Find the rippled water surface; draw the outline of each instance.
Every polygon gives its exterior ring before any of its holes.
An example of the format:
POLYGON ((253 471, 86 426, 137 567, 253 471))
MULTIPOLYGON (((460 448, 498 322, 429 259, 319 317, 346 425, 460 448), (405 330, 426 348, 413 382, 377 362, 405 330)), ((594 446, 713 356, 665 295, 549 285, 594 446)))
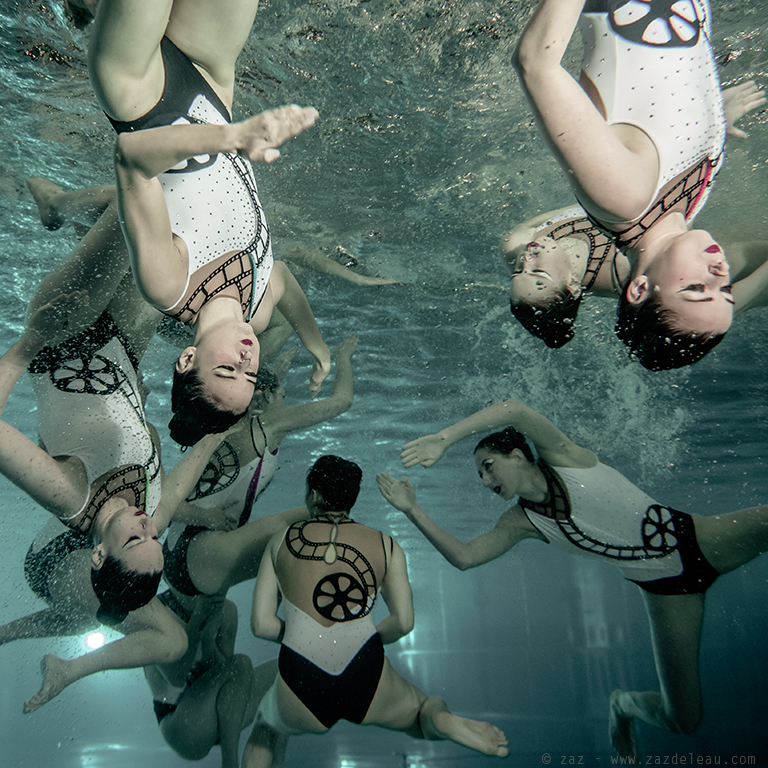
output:
MULTIPOLYGON (((532 2, 345 0, 310 2, 267 0, 238 66, 237 116, 290 102, 317 106, 322 118, 315 127, 285 147, 280 162, 255 169, 279 257, 282 240, 304 241, 330 252, 340 243, 356 254, 361 272, 399 279, 402 285, 366 289, 296 268, 329 345, 358 330, 355 407, 337 420, 286 440, 280 453, 281 470, 258 506, 263 515, 301 503, 304 472, 315 456, 331 451, 359 461, 366 475, 355 517, 394 534, 406 549, 416 605, 416 631, 388 651, 396 666, 426 691, 444 696, 455 712, 490 720, 504 728, 511 743, 510 766, 542 765, 544 752, 557 764, 608 765, 607 698, 614 687, 653 688, 656 684, 646 621, 637 589, 611 570, 531 543, 476 571, 461 574, 448 566, 405 519, 384 503, 374 485, 377 470, 402 476, 398 455, 402 443, 464 417, 499 398, 514 397, 532 406, 670 506, 711 515, 768 501, 765 452, 768 421, 765 352, 768 312, 760 309, 740 318, 719 348, 692 369, 654 375, 631 363, 612 333, 614 309, 609 300, 588 298, 580 312, 577 339, 563 350, 550 352, 511 321, 496 242, 517 221, 571 202, 570 190, 532 124, 509 59, 532 2)), ((95 103, 84 67, 88 33, 70 32, 50 3, 1 1, 0 6, 0 293, 0 349, 7 349, 19 333, 24 307, 38 282, 77 242, 73 231, 45 232, 24 185, 29 175, 45 175, 70 188, 110 182, 112 132, 95 103)), ((84 651, 81 639, 20 642, 0 648, 0 766, 173 766, 184 762, 165 747, 155 723, 149 690, 138 671, 115 672, 80 681, 39 712, 23 717, 20 704, 38 688, 37 660, 47 651, 70 657, 84 651)), ((648 755, 754 756, 765 765, 767 557, 722 580, 710 591, 701 654, 706 717, 696 736, 680 737, 640 727, 641 748, 648 755)), ((747 141, 730 140, 725 166, 699 224, 728 239, 768 239, 768 112, 746 119, 747 141)), ((491 763, 453 745, 414 742, 404 736, 344 725, 323 738, 301 736, 289 746, 288 764, 307 766, 472 766, 491 763)), ((469 442, 457 446, 432 470, 409 470, 423 506, 439 523, 464 540, 488 529, 505 507, 477 482, 469 442)), ((731 1, 713 6, 716 49, 725 83, 752 77, 767 85, 768 5, 731 1)), ((2 480, 0 622, 43 608, 22 579, 23 554, 46 514, 2 480)), ((147 413, 165 431, 172 344, 157 338, 142 366, 151 390, 147 413)), ((3 417, 30 436, 35 434, 34 398, 25 379, 16 389, 3 417)), ((250 588, 234 590, 242 614, 238 648, 258 662, 274 656, 274 646, 252 638, 247 630, 250 588)), ((310 360, 303 353, 286 381, 290 403, 304 401, 310 360)), ((164 461, 171 467, 179 453, 164 437, 164 461)), ((217 749, 200 765, 217 765, 217 749)))

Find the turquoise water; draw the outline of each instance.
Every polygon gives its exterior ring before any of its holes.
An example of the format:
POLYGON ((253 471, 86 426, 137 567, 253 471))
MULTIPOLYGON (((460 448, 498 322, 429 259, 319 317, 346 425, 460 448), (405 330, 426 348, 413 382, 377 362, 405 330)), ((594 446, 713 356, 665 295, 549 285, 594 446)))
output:
MULTIPOLYGON (((763 360, 768 313, 761 309, 740 318, 718 350, 689 370, 653 375, 630 363, 612 333, 612 302, 592 298, 585 301, 575 342, 552 353, 512 323, 507 307, 503 268, 494 251, 499 237, 520 219, 570 203, 570 193, 530 120, 508 59, 532 2, 270 2, 264 3, 239 66, 235 111, 243 115, 288 102, 316 105, 322 121, 285 148, 281 162, 256 170, 279 256, 283 237, 332 248, 340 242, 358 255, 362 272, 401 279, 401 287, 360 288, 296 268, 330 345, 356 330, 362 335, 355 359, 356 397, 352 411, 328 424, 285 440, 277 478, 258 504, 263 515, 301 503, 305 470, 315 456, 331 451, 359 461, 366 474, 355 517, 394 534, 406 550, 414 592, 417 629, 388 652, 397 667, 427 692, 442 695, 458 714, 487 719, 504 728, 510 740, 510 765, 574 764, 608 765, 607 698, 614 687, 654 688, 656 683, 645 615, 637 589, 613 570, 530 543, 476 571, 461 573, 450 568, 407 521, 380 498, 373 479, 378 470, 401 476, 399 446, 504 397, 514 397, 538 409, 661 501, 678 508, 712 515, 768 500, 765 457, 768 391, 763 360)), ((0 350, 17 338, 26 302, 40 279, 76 242, 73 231, 45 232, 24 183, 29 175, 45 175, 69 187, 110 181, 112 132, 94 102, 84 65, 87 33, 70 32, 49 3, 1 1, 0 6, 0 260, 0 350)), ((69 657, 84 652, 81 639, 20 642, 0 648, 0 764, 4 766, 172 766, 184 763, 165 746, 154 722, 149 691, 139 671, 115 672, 80 681, 36 714, 22 716, 21 705, 38 687, 37 661, 46 651, 69 657)), ((710 591, 701 652, 706 717, 696 735, 684 737, 638 728, 644 754, 722 759, 752 755, 765 765, 767 557, 718 582, 710 591)), ((768 113, 747 119, 748 141, 730 143, 724 168, 699 224, 727 238, 768 239, 768 113)), ((491 763, 453 745, 417 743, 402 735, 341 725, 328 736, 295 738, 288 750, 289 764, 304 766, 472 766, 491 763)), ((477 482, 469 442, 456 446, 435 468, 409 470, 423 506, 439 523, 464 540, 488 529, 505 507, 477 482)), ((41 608, 22 578, 23 553, 47 514, 0 480, 3 589, 0 593, 0 623, 41 608)), ((728 83, 750 75, 766 85, 768 6, 733 2, 714 5, 716 48, 728 83)), ((161 427, 167 420, 170 344, 158 338, 145 359, 150 418, 161 427)), ((3 416, 31 437, 35 434, 34 402, 28 382, 21 381, 3 416)), ((250 588, 234 590, 242 616, 238 649, 260 662, 274 655, 274 646, 252 638, 246 628, 250 588)), ((290 402, 304 400, 309 361, 304 353, 286 380, 290 402)), ((166 439, 163 459, 170 467, 179 455, 166 439)), ((217 765, 217 749, 201 765, 217 765)))

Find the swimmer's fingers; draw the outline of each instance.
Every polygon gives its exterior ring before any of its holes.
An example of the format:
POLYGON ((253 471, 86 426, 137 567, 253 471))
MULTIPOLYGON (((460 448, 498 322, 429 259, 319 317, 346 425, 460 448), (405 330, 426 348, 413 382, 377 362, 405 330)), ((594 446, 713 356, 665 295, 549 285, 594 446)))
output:
POLYGON ((319 394, 322 383, 328 376, 331 368, 330 361, 320 360, 316 359, 310 378, 309 388, 313 398, 319 394))
POLYGON ((430 467, 436 463, 442 456, 446 448, 445 440, 437 435, 427 435, 410 442, 402 446, 401 459, 404 467, 409 468, 418 464, 426 468, 430 467))
POLYGON ((42 659, 40 667, 43 678, 42 686, 36 694, 24 704, 23 710, 25 714, 33 712, 57 696, 69 684, 66 673, 67 661, 49 653, 42 659))
POLYGON ((393 477, 385 473, 379 473, 376 477, 377 484, 381 493, 388 502, 397 509, 407 513, 411 511, 416 504, 415 489, 408 479, 404 477, 402 481, 398 481, 393 477))
POLYGON ((353 333, 343 341, 334 347, 334 354, 336 358, 340 357, 351 358, 356 350, 359 339, 359 334, 353 333))
POLYGON ((754 81, 748 81, 739 85, 730 87, 723 91, 723 99, 726 116, 728 135, 740 138, 746 138, 746 133, 733 124, 749 112, 764 106, 768 101, 763 92, 754 81))
POLYGON ((272 162, 280 157, 278 147, 288 139, 297 135, 314 124, 319 115, 315 108, 303 108, 296 105, 291 105, 262 113, 237 125, 239 134, 237 142, 239 152, 247 156, 254 162, 272 162))

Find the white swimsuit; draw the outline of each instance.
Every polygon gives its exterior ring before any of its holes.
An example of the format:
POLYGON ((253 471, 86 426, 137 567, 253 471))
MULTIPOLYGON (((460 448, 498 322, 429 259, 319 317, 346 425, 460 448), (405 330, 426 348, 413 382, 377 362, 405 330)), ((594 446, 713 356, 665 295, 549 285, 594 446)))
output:
POLYGON ((29 369, 37 402, 39 435, 46 451, 53 457, 75 456, 83 463, 89 487, 100 477, 110 474, 99 489, 91 488, 74 518, 90 506, 78 528, 86 533, 93 516, 106 500, 120 491, 132 489, 136 497, 136 504, 152 515, 160 500, 161 480, 159 456, 148 428, 141 398, 136 356, 106 311, 90 329, 55 347, 46 347, 33 361, 29 369))
MULTIPOLYGON (((613 11, 593 11, 589 3, 580 17, 579 26, 584 42, 583 69, 597 89, 604 104, 608 124, 631 124, 649 135, 659 154, 660 174, 653 202, 640 218, 646 215, 657 203, 663 188, 678 177, 703 164, 703 179, 697 179, 697 188, 685 201, 684 215, 690 223, 704 204, 714 177, 718 171, 726 137, 726 122, 717 68, 710 42, 711 22, 707 0, 670 0, 665 12, 655 15, 650 3, 643 0, 630 0, 625 3, 613 3, 613 11)), ((605 223, 616 224, 625 222, 601 218, 605 223)))

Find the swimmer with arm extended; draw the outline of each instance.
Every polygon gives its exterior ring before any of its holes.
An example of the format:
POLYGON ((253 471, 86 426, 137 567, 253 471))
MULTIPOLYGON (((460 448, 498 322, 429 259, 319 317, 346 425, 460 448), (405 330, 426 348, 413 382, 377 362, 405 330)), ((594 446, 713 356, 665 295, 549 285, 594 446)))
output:
POLYGON ((243 768, 266 768, 272 765, 277 739, 301 733, 324 733, 340 720, 402 731, 415 738, 452 740, 484 754, 505 757, 508 751, 504 732, 487 723, 460 718, 450 713, 443 699, 428 696, 395 672, 384 654, 383 645, 395 642, 412 630, 414 621, 412 594, 403 550, 391 537, 353 521, 349 515, 359 493, 362 472, 356 463, 330 455, 319 458, 308 472, 305 497, 309 516, 272 536, 262 559, 254 591, 251 626, 255 635, 281 644, 278 676, 259 707, 255 725, 243 755, 243 768), (371 616, 379 591, 391 613, 375 626, 371 616), (276 616, 281 594, 286 621, 276 616))
MULTIPOLYGON (((733 308, 729 270, 721 248, 706 231, 688 228, 704 203, 719 168, 730 118, 726 118, 716 65, 710 44, 711 14, 706 0, 691 2, 682 18, 677 7, 634 10, 632 2, 613 4, 597 0, 541 0, 520 39, 514 63, 541 132, 564 171, 578 199, 597 228, 611 237, 629 261, 620 294, 617 334, 644 366, 656 371, 694 363, 718 343, 731 324, 733 308), (562 65, 563 54, 578 24, 585 44, 581 78, 578 83, 562 65), (668 31, 666 42, 656 35, 658 22, 668 31), (670 57, 675 61, 674 71, 668 68, 670 57), (684 115, 677 105, 686 104, 684 115)), ((744 83, 729 101, 731 113, 745 112, 765 103, 752 83, 744 83)), ((566 289, 573 277, 575 290, 587 271, 587 260, 564 259, 566 289)), ((514 299, 531 305, 530 275, 513 290, 514 299)), ((520 263, 537 260, 535 246, 520 263)), ((555 282, 562 276, 549 274, 555 282)))
POLYGON ((269 112, 242 123, 231 124, 235 62, 249 34, 258 6, 257 0, 226 0, 215 4, 198 0, 104 0, 86 4, 96 18, 89 48, 89 73, 97 98, 118 133, 116 160, 121 216, 140 293, 162 311, 195 328, 195 342, 180 355, 174 377, 172 438, 189 446, 207 431, 225 431, 241 417, 252 395, 259 355, 255 334, 265 329, 276 303, 315 359, 309 387, 316 395, 330 368, 330 356, 302 290, 285 265, 273 262, 270 233, 260 201, 250 160, 270 162, 279 157, 278 144, 312 124, 318 115, 314 110, 291 107, 269 112))
POLYGON ((399 482, 385 472, 376 477, 383 496, 414 523, 449 563, 462 570, 479 566, 504 554, 525 538, 534 538, 570 552, 617 566, 624 576, 640 586, 648 614, 660 691, 637 692, 617 690, 610 696, 609 733, 614 748, 624 757, 637 756, 634 719, 677 733, 693 733, 702 718, 702 698, 699 668, 699 650, 706 591, 719 576, 740 567, 768 549, 768 505, 715 516, 689 515, 659 504, 589 450, 574 443, 548 419, 515 400, 506 400, 484 409, 433 435, 424 436, 403 446, 402 460, 405 467, 434 465, 451 445, 472 434, 507 427, 480 440, 474 451, 475 465, 484 485, 507 501, 519 500, 501 515, 494 528, 465 544, 435 523, 418 503, 413 485, 405 477, 399 482), (655 534, 662 538, 659 546, 649 545, 655 534), (539 455, 534 456, 529 439, 539 455))

